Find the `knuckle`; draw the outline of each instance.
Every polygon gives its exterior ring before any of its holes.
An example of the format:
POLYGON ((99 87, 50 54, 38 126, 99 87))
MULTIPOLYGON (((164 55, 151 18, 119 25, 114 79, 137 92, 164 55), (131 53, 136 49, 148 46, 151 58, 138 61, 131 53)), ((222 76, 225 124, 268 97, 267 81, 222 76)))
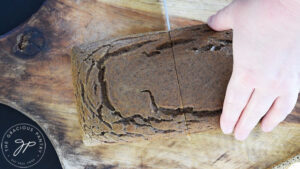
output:
POLYGON ((275 104, 274 108, 275 110, 274 111, 278 112, 275 114, 284 114, 282 113, 287 112, 287 106, 284 104, 275 104))
POLYGON ((291 110, 290 110, 285 107, 281 108, 282 109, 278 108, 277 110, 274 110, 278 112, 274 115, 277 117, 277 118, 282 120, 283 121, 286 117, 287 115, 291 113, 291 110))
POLYGON ((291 85, 288 82, 288 81, 276 79, 277 78, 271 78, 273 79, 269 79, 267 88, 268 88, 274 91, 287 92, 290 88, 291 85))
POLYGON ((229 105, 231 106, 237 103, 238 99, 236 96, 236 93, 231 89, 233 88, 227 90, 224 102, 225 105, 229 105))
POLYGON ((253 69, 237 68, 236 67, 235 76, 235 81, 237 85, 241 85, 247 87, 254 86, 252 85, 256 84, 258 76, 255 76, 254 70, 253 69))
POLYGON ((292 88, 299 89, 299 85, 297 85, 299 80, 295 76, 291 75, 293 73, 289 73, 281 71, 276 73, 274 73, 269 71, 265 72, 259 71, 253 68, 239 66, 235 66, 233 74, 234 80, 236 85, 242 85, 248 87, 252 87, 254 86, 258 88, 263 88, 267 90, 274 91, 286 91, 291 89, 292 88))
POLYGON ((243 109, 244 105, 240 100, 231 99, 227 99, 224 103, 224 108, 225 106, 226 110, 233 112, 240 111, 243 109))
POLYGON ((260 103, 258 104, 257 104, 254 106, 252 108, 253 111, 257 113, 255 114, 265 114, 268 110, 268 106, 267 108, 266 104, 260 103))
POLYGON ((224 105, 230 107, 232 107, 236 105, 237 104, 237 100, 232 96, 230 96, 226 98, 224 102, 224 105))

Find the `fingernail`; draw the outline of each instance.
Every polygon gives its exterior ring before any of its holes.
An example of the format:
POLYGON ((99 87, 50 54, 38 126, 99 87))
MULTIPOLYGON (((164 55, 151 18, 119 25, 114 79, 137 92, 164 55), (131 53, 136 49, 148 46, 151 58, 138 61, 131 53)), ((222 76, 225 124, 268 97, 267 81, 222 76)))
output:
POLYGON ((261 128, 263 132, 270 132, 275 128, 273 127, 267 127, 262 125, 261 128))
POLYGON ((246 134, 235 134, 235 139, 239 140, 240 141, 246 140, 245 139, 249 136, 246 134))
POLYGON ((231 134, 233 129, 229 127, 222 127, 222 130, 224 134, 231 134))

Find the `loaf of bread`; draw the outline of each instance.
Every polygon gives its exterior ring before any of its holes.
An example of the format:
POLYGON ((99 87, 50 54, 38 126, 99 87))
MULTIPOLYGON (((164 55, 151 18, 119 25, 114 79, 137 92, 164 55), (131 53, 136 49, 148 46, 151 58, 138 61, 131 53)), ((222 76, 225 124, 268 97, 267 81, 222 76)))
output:
POLYGON ((91 145, 107 143, 128 142, 144 139, 150 139, 162 137, 170 137, 180 134, 184 135, 192 133, 215 129, 219 129, 219 118, 228 81, 232 71, 232 31, 222 32, 215 32, 206 25, 200 25, 173 30, 169 32, 156 32, 134 35, 86 44, 74 48, 72 55, 72 64, 73 78, 78 111, 80 115, 80 121, 83 131, 83 137, 85 145, 91 145))

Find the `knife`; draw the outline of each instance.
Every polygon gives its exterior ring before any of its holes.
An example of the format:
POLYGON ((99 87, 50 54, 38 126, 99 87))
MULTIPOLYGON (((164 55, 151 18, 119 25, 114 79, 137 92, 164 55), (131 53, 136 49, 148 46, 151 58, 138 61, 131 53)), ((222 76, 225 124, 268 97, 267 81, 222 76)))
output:
POLYGON ((170 24, 168 11, 167 4, 166 0, 163 0, 163 4, 164 8, 166 21, 167 23, 168 33, 170 30, 170 24))
MULTIPOLYGON (((180 98, 180 102, 181 106, 180 109, 183 110, 183 100, 180 87, 179 79, 177 71, 175 55, 174 56, 174 51, 173 46, 174 46, 170 32, 171 31, 170 24, 169 16, 168 12, 167 1, 165 0, 163 0, 164 11, 165 13, 165 17, 167 25, 169 39, 171 43, 172 54, 173 58, 174 64, 176 75, 179 91, 180 98)), ((183 111, 185 125, 186 129, 186 134, 188 138, 188 140, 191 140, 187 125, 186 120, 187 119, 185 114, 183 111)))

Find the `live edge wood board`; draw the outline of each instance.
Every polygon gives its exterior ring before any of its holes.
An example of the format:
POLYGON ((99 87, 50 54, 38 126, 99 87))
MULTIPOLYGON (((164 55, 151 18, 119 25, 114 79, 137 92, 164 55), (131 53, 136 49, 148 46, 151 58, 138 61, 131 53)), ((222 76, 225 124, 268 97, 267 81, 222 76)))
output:
MULTIPOLYGON (((243 142, 236 141, 231 135, 223 135, 219 129, 217 115, 213 117, 205 117, 201 119, 212 119, 208 122, 202 122, 211 125, 211 130, 200 125, 197 131, 190 130, 189 138, 184 133, 170 137, 159 137, 148 140, 143 140, 107 145, 85 146, 83 142, 83 134, 79 121, 80 117, 76 109, 75 96, 72 82, 71 59, 71 48, 80 44, 99 40, 115 38, 140 33, 159 31, 166 31, 161 2, 157 1, 124 1, 110 1, 48 0, 36 14, 22 25, 6 35, 0 37, 0 102, 16 108, 37 122, 44 130, 53 144, 65 169, 140 168, 251 168, 267 168, 278 162, 286 159, 300 151, 299 138, 299 118, 300 106, 299 101, 291 115, 271 133, 262 133, 257 127, 247 140, 243 142), (146 6, 154 10, 149 10, 146 6)), ((171 13, 172 28, 201 24, 203 20, 197 20, 195 15, 175 14, 181 7, 175 4, 184 3, 181 1, 173 1, 169 3, 171 13)), ((215 4, 220 8, 226 5, 229 1, 205 1, 185 1, 190 6, 202 7, 209 4, 215 4)), ((168 108, 181 107, 190 107, 189 99, 175 105, 166 104, 162 101, 154 100, 157 105, 168 108)), ((185 63, 184 58, 180 53, 185 45, 178 45, 178 50, 174 48, 175 57, 176 61, 185 63)), ((147 58, 155 63, 160 56, 171 57, 169 49, 164 49, 159 55, 147 58)), ((143 92, 144 100, 150 104, 150 92, 143 92)), ((214 8, 210 11, 204 10, 205 16, 214 12, 218 9, 214 8)), ((189 52, 197 52, 200 48, 185 48, 189 52)), ((202 42, 200 38, 192 47, 200 47, 202 42)), ((189 8, 192 13, 199 10, 189 8)), ((188 32, 179 28, 178 32, 188 32)), ((227 49, 230 44, 226 44, 223 49, 227 49)), ((191 129, 197 129, 197 126, 190 126, 191 129)), ((173 33, 171 37, 180 37, 173 33)), ((217 102, 212 102, 214 108, 217 102)), ((185 4, 181 8, 188 8, 185 4)), ((147 89, 153 93, 160 93, 147 89)))

